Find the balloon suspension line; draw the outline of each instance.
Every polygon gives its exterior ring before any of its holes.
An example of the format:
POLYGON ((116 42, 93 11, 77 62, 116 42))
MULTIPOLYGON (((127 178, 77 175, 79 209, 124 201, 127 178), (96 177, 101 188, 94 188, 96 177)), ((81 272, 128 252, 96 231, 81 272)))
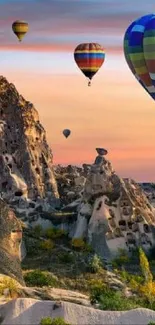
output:
POLYGON ((91 86, 91 81, 89 81, 88 84, 88 86, 91 86))

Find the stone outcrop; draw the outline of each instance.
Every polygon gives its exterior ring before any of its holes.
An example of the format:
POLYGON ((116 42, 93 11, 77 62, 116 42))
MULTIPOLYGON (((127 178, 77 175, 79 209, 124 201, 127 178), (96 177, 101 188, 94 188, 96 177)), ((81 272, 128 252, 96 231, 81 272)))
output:
POLYGON ((59 288, 52 288, 48 287, 40 288, 25 287, 21 288, 22 297, 28 298, 27 297, 35 299, 48 300, 53 300, 58 302, 61 301, 65 301, 74 303, 79 304, 85 306, 91 306, 91 303, 88 295, 83 294, 77 291, 73 291, 59 288))
POLYGON ((141 183, 139 184, 144 191, 148 199, 152 206, 153 205, 155 208, 155 183, 141 183))
POLYGON ((24 99, 17 91, 14 85, 8 82, 4 77, 0 76, 0 192, 2 193, 2 197, 9 203, 14 203, 19 209, 34 209, 41 205, 43 209, 48 209, 48 206, 53 207, 57 204, 59 196, 53 170, 52 159, 52 152, 47 143, 45 130, 39 121, 38 113, 32 104, 24 99))
POLYGON ((21 269, 20 260, 20 247, 22 239, 22 229, 20 221, 17 219, 14 213, 6 204, 1 198, 0 201, 0 273, 11 277, 18 281, 19 283, 24 284, 24 282, 21 269))
POLYGON ((85 184, 86 178, 86 173, 85 173, 83 168, 78 167, 69 165, 66 167, 60 165, 54 166, 55 177, 57 182, 59 194, 60 194, 61 208, 77 199, 82 197, 83 189, 85 184))
POLYGON ((120 248, 130 251, 141 245, 145 251, 151 248, 154 242, 155 210, 148 200, 145 194, 139 185, 131 179, 121 179, 114 171, 109 161, 99 154, 95 160, 94 164, 88 166, 89 170, 86 181, 81 202, 78 208, 78 216, 76 224, 76 228, 73 238, 86 238, 93 246, 97 253, 104 257, 107 257, 118 252, 119 247, 120 248))
POLYGON ((66 322, 73 325, 87 325, 85 324, 94 325, 122 325, 148 325, 152 320, 152 324, 155 320, 155 311, 143 308, 139 308, 127 311, 103 311, 88 307, 78 305, 73 303, 65 302, 60 302, 59 304, 54 301, 40 301, 35 299, 25 298, 18 298, 20 299, 15 299, 5 304, 0 306, 0 314, 2 321, 2 325, 27 325, 34 324, 39 325, 42 318, 48 317, 55 318, 59 317, 63 318, 66 322))

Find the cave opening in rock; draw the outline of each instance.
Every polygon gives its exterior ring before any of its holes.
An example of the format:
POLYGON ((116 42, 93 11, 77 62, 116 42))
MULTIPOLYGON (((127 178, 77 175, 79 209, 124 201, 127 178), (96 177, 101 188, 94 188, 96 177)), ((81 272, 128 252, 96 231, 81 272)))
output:
POLYGON ((124 220, 120 220, 119 222, 119 226, 126 226, 126 221, 124 220))
POLYGON ((100 208, 102 207, 102 201, 100 201, 96 209, 97 211, 101 209, 100 208))
POLYGON ((20 190, 15 192, 15 196, 18 196, 19 197, 23 195, 23 192, 20 190))
POLYGON ((145 233, 149 233, 150 232, 150 228, 148 224, 144 224, 143 227, 145 233))
POLYGON ((35 169, 38 175, 39 173, 40 175, 40 171, 38 167, 35 168, 35 169))

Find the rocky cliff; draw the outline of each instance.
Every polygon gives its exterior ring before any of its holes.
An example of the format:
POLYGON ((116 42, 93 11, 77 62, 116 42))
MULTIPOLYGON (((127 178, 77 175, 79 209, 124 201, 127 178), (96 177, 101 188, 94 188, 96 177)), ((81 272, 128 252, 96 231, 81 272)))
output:
POLYGON ((21 269, 20 260, 20 247, 22 239, 22 229, 21 224, 16 217, 13 211, 9 209, 9 208, 6 204, 1 198, 0 200, 0 274, 4 274, 9 276, 13 278, 22 284, 24 284, 24 282, 21 269))
POLYGON ((0 79, 0 192, 3 198, 14 210, 17 216, 33 226, 40 222, 44 227, 55 226, 66 230, 71 238, 84 238, 89 241, 96 251, 96 252, 105 257, 117 252, 119 247, 130 251, 141 244, 146 250, 153 246, 154 238, 154 233, 155 217, 154 208, 149 202, 141 187, 132 180, 126 179, 121 179, 114 171, 110 163, 105 157, 107 150, 100 148, 95 148, 98 154, 94 163, 89 165, 85 164, 80 168, 70 165, 66 167, 58 166, 53 168, 52 159, 52 152, 46 141, 46 133, 39 121, 38 114, 32 104, 19 95, 13 84, 9 84, 7 80, 1 76, 0 79), (60 201, 59 198, 58 190, 60 194, 60 201))
POLYGON ((38 113, 32 104, 24 99, 17 91, 14 85, 8 82, 4 77, 0 76, 0 192, 2 193, 2 197, 9 203, 14 203, 19 209, 33 209, 44 206, 45 210, 50 206, 54 208, 58 201, 59 196, 53 170, 52 161, 52 152, 46 141, 46 134, 44 129, 39 121, 38 113))
POLYGON ((101 155, 98 155, 95 160, 94 164, 88 166, 90 170, 88 173, 81 202, 78 207, 78 215, 75 229, 74 238, 87 238, 97 252, 102 256, 107 257, 116 252, 121 248, 130 251, 140 245, 146 250, 152 247, 154 240, 155 210, 148 200, 145 194, 139 185, 131 179, 121 179, 114 171, 109 161, 101 155))

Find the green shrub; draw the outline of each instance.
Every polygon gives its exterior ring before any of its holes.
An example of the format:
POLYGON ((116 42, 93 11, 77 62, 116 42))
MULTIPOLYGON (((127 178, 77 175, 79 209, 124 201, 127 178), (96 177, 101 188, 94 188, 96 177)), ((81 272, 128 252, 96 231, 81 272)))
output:
POLYGON ((39 225, 37 225, 33 228, 33 232, 36 238, 40 237, 40 235, 41 237, 43 233, 43 229, 42 226, 38 224, 39 225))
POLYGON ((94 273, 100 272, 98 271, 101 269, 102 263, 100 259, 97 255, 98 254, 94 254, 88 265, 88 271, 94 273))
POLYGON ((72 238, 71 245, 72 247, 78 249, 83 250, 85 246, 85 243, 83 239, 81 238, 74 238, 73 240, 72 238))
POLYGON ((109 287, 99 280, 91 287, 91 291, 90 298, 92 304, 97 303, 99 303, 100 307, 100 309, 105 310, 127 310, 138 307, 140 306, 137 301, 134 300, 132 296, 132 298, 125 298, 124 300, 124 297, 121 292, 112 290, 109 287))
POLYGON ((62 252, 59 256, 59 260, 64 263, 74 263, 75 261, 75 256, 72 254, 68 252, 69 253, 65 252, 63 254, 62 252))
POLYGON ((141 247, 139 249, 139 255, 140 265, 143 276, 145 280, 145 282, 152 282, 153 278, 153 276, 151 272, 149 262, 147 257, 145 253, 141 247))
POLYGON ((50 317, 45 317, 47 318, 43 318, 41 321, 40 325, 70 325, 70 324, 65 322, 63 318, 59 317, 51 319, 50 317))
POLYGON ((149 325, 155 325, 155 322, 150 321, 148 324, 149 325))
POLYGON ((52 324, 52 320, 51 317, 44 317, 46 318, 42 318, 40 325, 51 325, 52 324))
POLYGON ((144 279, 143 276, 139 275, 136 275, 128 273, 126 270, 122 270, 124 271, 119 271, 118 274, 120 275, 121 279, 125 281, 130 284, 131 281, 134 281, 138 284, 142 284, 144 283, 144 279))
POLYGON ((52 228, 53 227, 46 229, 45 232, 45 236, 50 239, 54 239, 59 238, 67 234, 66 233, 64 230, 60 229, 52 228))
POLYGON ((93 249, 91 245, 86 242, 85 243, 84 252, 91 253, 93 252, 93 249))
POLYGON ((119 249, 118 252, 118 256, 113 259, 112 263, 113 267, 119 267, 129 263, 130 261, 130 259, 126 251, 122 249, 119 249))
POLYGON ((74 247, 74 249, 86 252, 90 252, 92 251, 92 247, 81 238, 73 238, 71 241, 71 245, 73 249, 74 247))
POLYGON ((51 251, 54 247, 54 242, 50 239, 46 239, 48 240, 45 240, 41 242, 40 243, 40 247, 43 251, 44 250, 48 252, 52 252, 51 251))
POLYGON ((30 286, 37 286, 41 287, 45 286, 49 286, 53 287, 57 285, 57 280, 50 274, 43 272, 39 270, 35 270, 30 272, 29 271, 26 275, 25 273, 24 279, 27 285, 30 286))
POLYGON ((35 256, 39 254, 40 246, 40 244, 39 243, 35 243, 30 246, 26 246, 27 251, 27 255, 30 256, 35 256))
POLYGON ((105 283, 101 280, 100 279, 98 280, 91 280, 89 284, 90 286, 90 297, 91 303, 97 303, 100 299, 100 297, 104 291, 105 287, 106 287, 105 283))
POLYGON ((118 311, 129 310, 135 308, 140 307, 134 300, 133 298, 124 298, 124 296, 122 296, 121 292, 118 291, 118 292, 112 290, 106 287, 103 293, 100 297, 99 301, 100 307, 100 309, 105 310, 114 310, 118 311))
POLYGON ((20 290, 19 289, 18 284, 15 280, 8 277, 5 277, 5 276, 1 278, 0 285, 0 295, 3 295, 4 294, 4 290, 7 289, 9 290, 9 296, 11 297, 15 297, 17 298, 19 294, 20 290))

